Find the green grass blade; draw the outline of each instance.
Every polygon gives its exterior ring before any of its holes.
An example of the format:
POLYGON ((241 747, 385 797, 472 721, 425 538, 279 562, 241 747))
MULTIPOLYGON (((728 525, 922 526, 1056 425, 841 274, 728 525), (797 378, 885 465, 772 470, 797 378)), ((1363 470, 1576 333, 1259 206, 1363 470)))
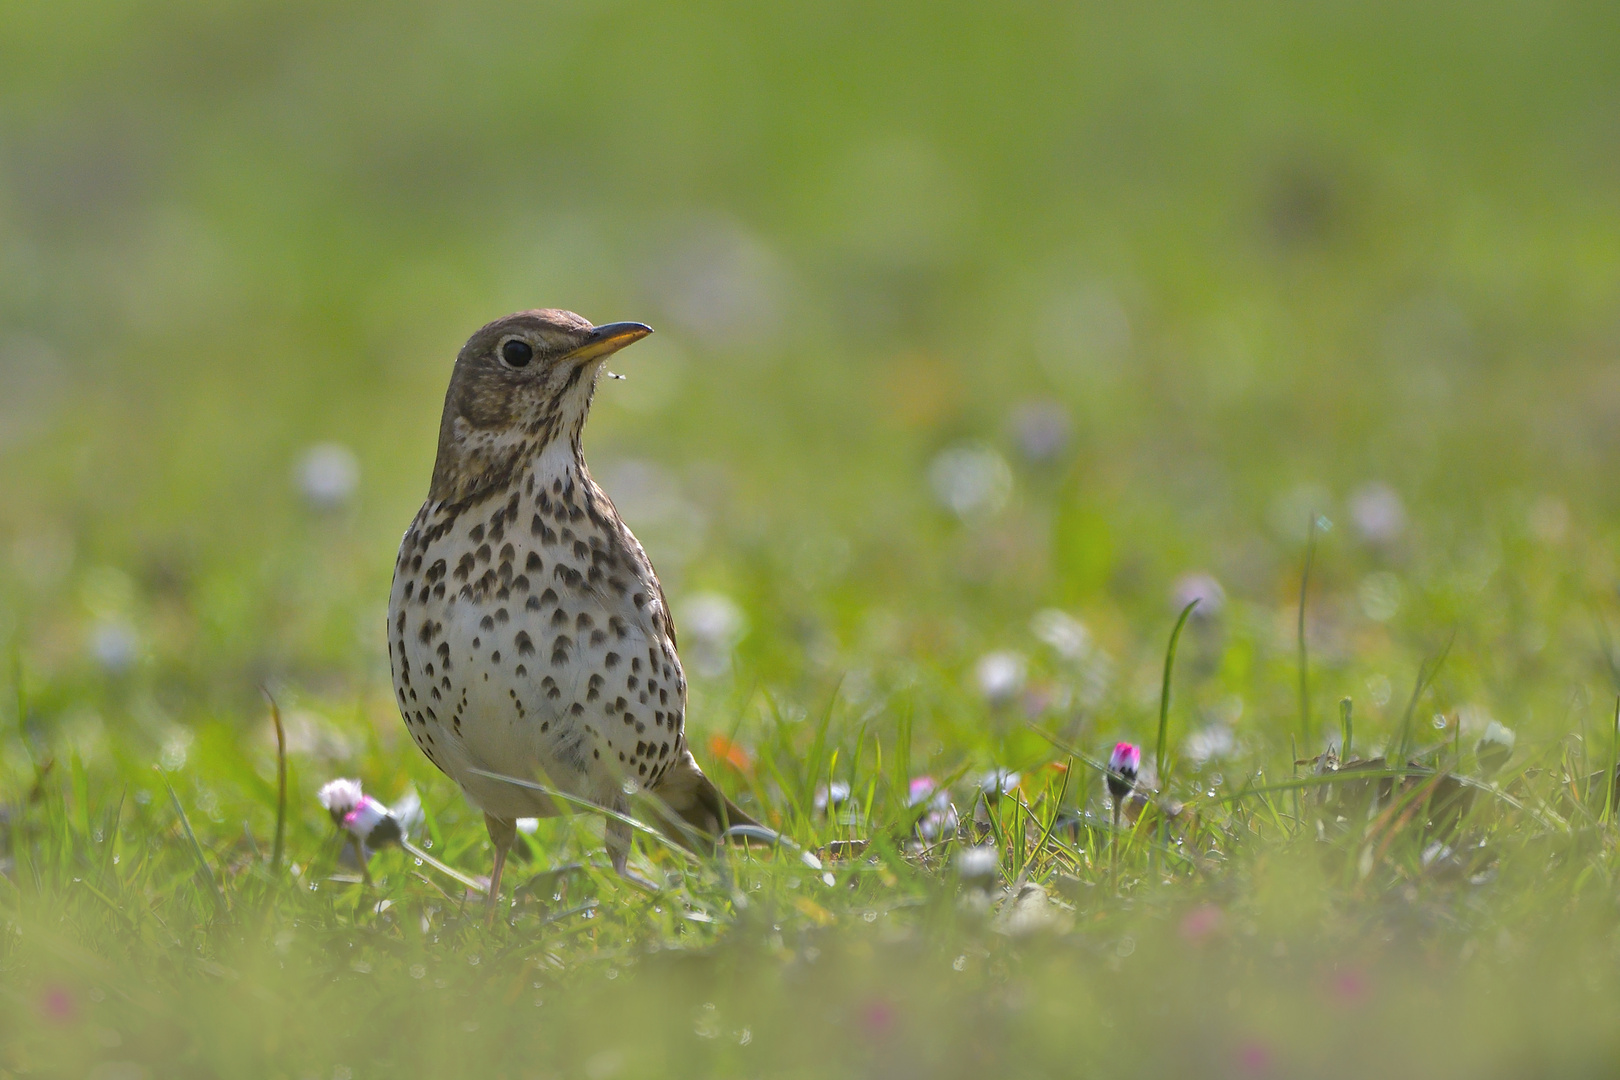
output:
POLYGON ((1413 691, 1403 715, 1400 738, 1394 760, 1404 763, 1410 751, 1412 726, 1417 706, 1423 694, 1433 682, 1448 656, 1455 641, 1457 631, 1453 630, 1445 645, 1437 654, 1421 662, 1413 691))
MULTIPOLYGON (((1061 814, 1063 804, 1072 771, 1073 762, 1070 758, 1062 779, 1057 797, 1053 805, 1050 817, 1042 830, 1039 840, 1035 848, 1024 861, 1024 868, 1035 862, 1051 840, 1057 822, 1061 814)), ((1021 866, 1020 875, 1025 871, 1021 866)))
POLYGON ((102 855, 101 872, 103 880, 112 869, 122 812, 127 794, 127 784, 120 792, 119 798, 109 815, 104 826, 103 833, 105 848, 102 855))
POLYGON ((1182 609, 1170 637, 1165 656, 1159 708, 1159 717, 1155 757, 1155 771, 1161 791, 1168 788, 1167 761, 1166 757, 1169 709, 1173 671, 1180 636, 1191 614, 1200 601, 1196 597, 1182 609))
POLYGON ((1603 812, 1600 820, 1606 825, 1612 820, 1614 811, 1614 799, 1617 769, 1620 769, 1620 695, 1617 695, 1615 714, 1610 733, 1611 737, 1611 745, 1607 770, 1604 775, 1605 794, 1603 812))
MULTIPOLYGON (((75 750, 69 754, 69 775, 71 791, 79 819, 76 825, 82 834, 82 850, 87 853, 92 842, 93 828, 91 816, 90 781, 82 756, 75 750)), ((71 822, 70 816, 66 821, 71 822)))
POLYGON ((1310 727, 1309 665, 1306 634, 1306 619, 1308 588, 1316 548, 1318 515, 1313 508, 1308 522, 1306 555, 1300 586, 1296 629, 1300 736, 1301 745, 1307 747, 1311 746, 1310 727))
POLYGON ((26 753, 29 749, 29 743, 27 729, 27 696, 24 669, 22 657, 22 632, 20 627, 12 641, 11 657, 17 734, 26 753))
POLYGON ((279 707, 267 688, 260 687, 270 706, 271 716, 276 736, 277 752, 277 812, 270 868, 272 880, 278 880, 284 853, 287 795, 287 764, 285 731, 279 707))
POLYGON ((219 914, 225 914, 228 908, 222 889, 209 863, 175 791, 166 774, 163 774, 164 783, 197 863, 196 873, 199 879, 206 882, 219 914))

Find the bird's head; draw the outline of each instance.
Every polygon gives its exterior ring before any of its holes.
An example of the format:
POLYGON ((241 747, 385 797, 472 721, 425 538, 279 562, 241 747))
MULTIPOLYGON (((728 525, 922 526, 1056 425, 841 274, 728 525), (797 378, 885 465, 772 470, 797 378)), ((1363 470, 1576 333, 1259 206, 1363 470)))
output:
POLYGON ((517 313, 490 323, 473 334, 458 355, 446 397, 430 499, 453 502, 506 481, 524 461, 560 439, 578 452, 578 441, 603 363, 611 354, 651 332, 650 327, 629 321, 596 326, 572 312, 545 308, 517 313))

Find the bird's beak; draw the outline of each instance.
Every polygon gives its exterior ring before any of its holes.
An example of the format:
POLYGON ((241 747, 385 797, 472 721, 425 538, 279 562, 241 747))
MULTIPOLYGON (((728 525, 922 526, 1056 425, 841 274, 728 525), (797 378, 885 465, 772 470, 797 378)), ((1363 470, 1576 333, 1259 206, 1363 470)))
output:
POLYGON ((644 337, 652 332, 652 328, 638 322, 616 322, 595 327, 589 331, 584 342, 566 355, 565 359, 580 360, 601 359, 644 337))

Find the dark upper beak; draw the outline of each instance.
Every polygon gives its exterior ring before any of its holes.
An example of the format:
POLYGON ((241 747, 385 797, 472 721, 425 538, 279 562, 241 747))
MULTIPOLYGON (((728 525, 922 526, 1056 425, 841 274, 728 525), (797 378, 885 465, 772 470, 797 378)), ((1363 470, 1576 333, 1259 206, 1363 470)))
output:
POLYGON ((588 332, 583 343, 566 355, 568 359, 583 360, 603 358, 651 333, 653 328, 637 322, 616 322, 595 327, 588 332))

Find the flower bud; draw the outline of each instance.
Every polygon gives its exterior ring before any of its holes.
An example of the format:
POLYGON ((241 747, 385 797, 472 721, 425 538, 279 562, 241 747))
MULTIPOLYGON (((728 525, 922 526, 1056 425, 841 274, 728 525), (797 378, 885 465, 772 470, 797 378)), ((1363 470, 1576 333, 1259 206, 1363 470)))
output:
POLYGON ((1137 746, 1128 742, 1118 742, 1109 757, 1109 772, 1107 778, 1107 788, 1117 804, 1134 788, 1139 773, 1141 761, 1141 752, 1137 746))

